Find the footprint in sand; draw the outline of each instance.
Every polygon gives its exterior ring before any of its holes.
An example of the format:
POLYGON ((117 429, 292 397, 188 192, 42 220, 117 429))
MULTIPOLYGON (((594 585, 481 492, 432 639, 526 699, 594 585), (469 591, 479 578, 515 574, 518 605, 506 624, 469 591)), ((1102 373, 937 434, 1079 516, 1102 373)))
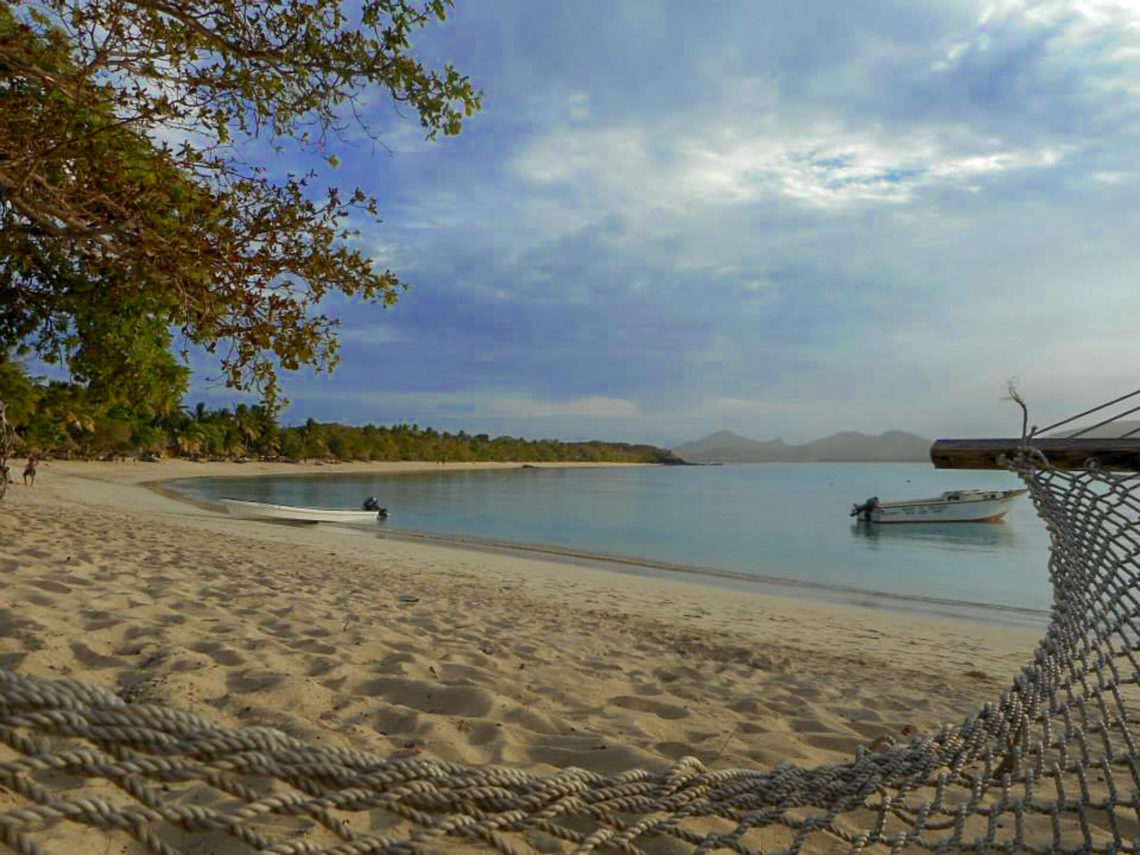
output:
POLYGON ((419 657, 409 652, 393 652, 371 666, 371 670, 380 674, 402 676, 406 675, 408 670, 406 666, 419 664, 419 657))
POLYGON ((818 733, 809 733, 802 736, 803 742, 812 747, 837 752, 844 755, 854 755, 857 746, 865 743, 864 741, 856 737, 840 734, 818 733))
POLYGON ((229 667, 243 665, 247 659, 239 652, 219 642, 203 641, 190 647, 192 651, 203 653, 211 657, 217 664, 229 667))
POLYGON ((506 711, 502 715, 503 723, 515 724, 528 731, 541 734, 552 734, 561 733, 563 728, 555 725, 550 718, 546 716, 524 707, 515 707, 506 711))
POLYGON ((392 676, 373 679, 360 684, 355 689, 356 694, 375 697, 382 697, 389 702, 425 712, 446 715, 461 715, 465 717, 483 717, 493 709, 494 697, 490 692, 476 687, 468 686, 453 687, 427 681, 392 676))
POLYGON ((115 614, 99 611, 95 611, 87 614, 83 623, 83 628, 85 632, 95 632, 106 629, 110 629, 119 626, 122 622, 121 618, 115 614))
POLYGON ((691 743, 671 742, 657 742, 654 747, 659 753, 673 761, 679 760, 684 757, 692 756, 700 750, 691 743))
POLYGON ((337 647, 310 638, 286 643, 286 646, 294 650, 306 653, 321 655, 331 655, 337 652, 337 647))
POLYGON ((610 698, 609 703, 624 708, 642 712, 647 712, 667 720, 674 720, 689 716, 689 711, 683 707, 644 697, 626 696, 619 696, 610 698))
POLYGON ((93 650, 81 642, 74 642, 69 646, 76 659, 86 668, 114 668, 123 667, 127 664, 121 659, 103 654, 93 650))
POLYGON ((278 687, 286 682, 286 676, 278 673, 248 672, 240 673, 230 673, 226 675, 226 681, 227 689, 233 693, 249 694, 269 691, 278 687))
POLYGON ((32 579, 27 580, 28 584, 32 585, 40 589, 56 593, 66 594, 71 592, 72 588, 54 580, 42 578, 32 579))

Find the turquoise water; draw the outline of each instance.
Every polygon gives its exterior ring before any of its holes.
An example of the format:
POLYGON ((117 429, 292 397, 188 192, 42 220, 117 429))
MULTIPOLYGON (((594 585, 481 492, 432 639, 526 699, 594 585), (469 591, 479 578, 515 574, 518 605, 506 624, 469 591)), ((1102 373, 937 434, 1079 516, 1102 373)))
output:
POLYGON ((901 597, 956 601, 1024 609, 1048 610, 1047 536, 1027 497, 1019 500, 1004 524, 855 525, 847 514, 852 503, 876 495, 885 500, 923 497, 958 488, 1013 488, 1018 480, 1008 473, 939 471, 925 464, 754 464, 707 467, 551 468, 468 471, 442 469, 413 475, 344 475, 186 479, 167 486, 208 502, 223 496, 298 505, 355 508, 371 494, 392 512, 389 520, 377 524, 378 535, 404 531, 540 546, 771 580, 785 580, 810 589, 877 592, 901 597))

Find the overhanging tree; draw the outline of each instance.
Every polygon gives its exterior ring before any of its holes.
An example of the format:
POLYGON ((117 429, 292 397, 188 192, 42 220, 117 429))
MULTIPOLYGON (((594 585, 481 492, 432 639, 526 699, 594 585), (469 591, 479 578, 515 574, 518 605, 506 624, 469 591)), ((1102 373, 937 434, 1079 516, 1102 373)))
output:
POLYGON ((353 245, 350 216, 379 221, 377 200, 362 190, 314 192, 315 173, 277 177, 245 155, 250 139, 327 154, 326 143, 353 126, 369 131, 361 116, 363 100, 379 90, 417 115, 427 137, 455 134, 481 103, 481 93, 450 65, 431 70, 410 54, 410 37, 420 26, 446 17, 451 0, 365 0, 357 5, 336 0, 39 0, 33 3, 0 2, 0 343, 30 342, 44 358, 66 360, 91 382, 122 378, 123 349, 98 343, 108 334, 135 335, 134 368, 160 365, 170 327, 218 356, 228 386, 259 390, 272 402, 277 390, 275 366, 329 368, 337 362, 335 322, 315 308, 322 298, 333 293, 384 303, 393 302, 402 284, 353 245))

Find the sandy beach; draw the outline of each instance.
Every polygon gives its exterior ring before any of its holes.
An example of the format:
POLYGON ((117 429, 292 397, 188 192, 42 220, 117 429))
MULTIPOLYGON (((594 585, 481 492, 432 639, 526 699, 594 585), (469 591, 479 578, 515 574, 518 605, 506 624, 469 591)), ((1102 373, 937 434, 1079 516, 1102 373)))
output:
MULTIPOLYGON (((698 585, 686 579, 652 578, 518 555, 474 551, 315 527, 288 527, 238 520, 158 494, 145 482, 201 475, 298 474, 307 467, 278 464, 45 463, 35 487, 13 486, 0 506, 0 665, 29 677, 82 679, 111 689, 127 700, 169 704, 198 714, 221 726, 270 726, 308 740, 395 756, 424 756, 473 764, 507 764, 545 773, 571 765, 610 774, 636 766, 659 770, 688 754, 713 767, 771 768, 781 761, 810 765, 849 760, 857 747, 904 741, 962 717, 998 695, 1030 656, 1038 637, 1033 630, 698 585)), ((409 470, 434 464, 371 464, 367 469, 409 470)))

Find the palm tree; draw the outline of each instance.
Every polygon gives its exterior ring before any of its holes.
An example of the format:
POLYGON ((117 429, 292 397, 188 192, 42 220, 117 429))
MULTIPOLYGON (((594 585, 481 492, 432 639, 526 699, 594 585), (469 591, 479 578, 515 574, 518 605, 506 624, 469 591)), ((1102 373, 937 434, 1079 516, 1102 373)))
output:
POLYGON ((0 397, 6 402, 7 418, 11 425, 16 426, 25 423, 35 411, 38 390, 34 382, 28 376, 26 370, 22 364, 11 359, 0 348, 0 397))
POLYGON ((174 441, 179 454, 195 459, 202 454, 206 446, 208 439, 203 424, 196 422, 192 422, 176 434, 174 441))
POLYGON ((255 414, 246 404, 240 403, 235 406, 234 419, 244 453, 248 455, 251 443, 257 438, 258 431, 255 414))

